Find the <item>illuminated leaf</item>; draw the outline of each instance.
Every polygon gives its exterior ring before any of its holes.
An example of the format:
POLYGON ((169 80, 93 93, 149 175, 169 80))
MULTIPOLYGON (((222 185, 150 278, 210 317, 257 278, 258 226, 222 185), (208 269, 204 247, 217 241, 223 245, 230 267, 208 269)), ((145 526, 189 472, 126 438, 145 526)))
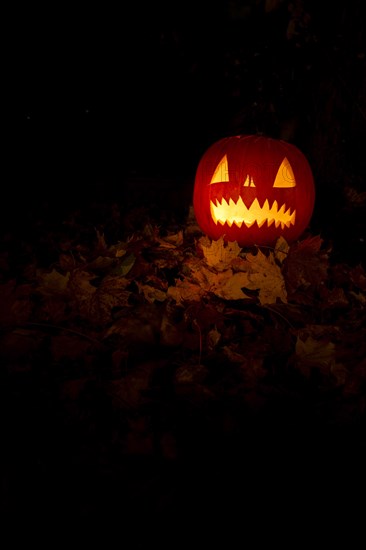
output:
POLYGON ((232 261, 240 254, 241 250, 237 242, 231 242, 225 243, 223 237, 221 237, 216 241, 211 241, 206 237, 202 237, 199 242, 203 252, 206 263, 211 267, 213 267, 219 271, 222 271, 230 267, 232 261))
POLYGON ((246 258, 250 265, 248 276, 250 285, 245 288, 259 290, 259 300, 262 305, 276 303, 277 299, 280 299, 283 303, 287 303, 287 293, 283 276, 280 268, 277 264, 272 253, 272 251, 267 257, 259 249, 256 255, 251 254, 247 254, 246 258))

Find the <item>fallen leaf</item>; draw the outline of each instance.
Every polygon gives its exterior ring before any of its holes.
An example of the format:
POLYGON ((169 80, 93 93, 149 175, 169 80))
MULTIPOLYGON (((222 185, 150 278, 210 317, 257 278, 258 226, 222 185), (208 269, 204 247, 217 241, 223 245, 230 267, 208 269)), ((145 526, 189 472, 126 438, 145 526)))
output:
POLYGON ((167 291, 167 296, 175 300, 176 304, 182 305, 186 302, 196 301, 200 301, 205 294, 205 290, 198 285, 190 282, 186 280, 178 280, 175 286, 170 286, 167 291))
POLYGON ((202 237, 199 241, 199 245, 201 246, 205 260, 208 266, 212 267, 219 271, 222 271, 229 268, 233 259, 237 258, 241 251, 241 249, 236 241, 234 242, 229 242, 225 243, 223 237, 220 237, 217 241, 208 239, 207 237, 202 237))
POLYGON ((295 243, 291 245, 287 257, 283 263, 283 270, 287 291, 292 300, 299 302, 308 302, 317 288, 326 281, 328 275, 329 261, 329 256, 327 251, 321 250, 322 240, 319 236, 314 236, 295 243), (300 295, 297 291, 301 291, 300 295))
POLYGON ((128 280, 121 277, 112 277, 103 279, 102 283, 91 297, 89 303, 84 305, 84 312, 93 323, 97 325, 103 325, 109 323, 113 318, 112 314, 114 308, 123 308, 129 306, 129 299, 131 292, 125 289, 129 282, 128 280))
POLYGON ((357 267, 352 268, 349 275, 351 280, 355 286, 359 289, 363 291, 366 291, 366 274, 364 268, 360 265, 355 266, 357 267))
POLYGON ((249 288, 249 282, 248 275, 243 272, 233 273, 232 270, 227 270, 221 273, 213 274, 207 278, 207 290, 226 300, 233 300, 248 299, 252 300, 253 298, 243 292, 242 288, 249 288))
POLYGON ((216 327, 215 327, 209 331, 207 335, 207 346, 209 350, 214 350, 217 345, 220 341, 222 336, 220 332, 218 331, 216 327))
POLYGON ((173 234, 162 237, 163 238, 157 237, 157 241, 160 245, 160 247, 167 248, 175 248, 182 245, 183 243, 183 230, 181 230, 177 233, 173 234))
POLYGON ((275 245, 274 256, 277 261, 281 264, 283 263, 283 262, 287 257, 289 250, 289 245, 282 235, 277 241, 275 245))
POLYGON ((154 301, 163 302, 167 297, 167 293, 150 285, 137 282, 137 287, 138 285, 139 290, 144 296, 147 301, 151 303, 156 302, 154 301))
POLYGON ((279 298, 283 303, 287 303, 287 293, 285 283, 281 269, 276 262, 272 252, 267 256, 258 249, 257 255, 247 254, 246 258, 250 265, 250 269, 248 271, 249 286, 245 287, 249 289, 259 289, 259 300, 262 305, 275 304, 279 298))
POLYGON ((39 286, 38 288, 40 292, 45 294, 54 293, 64 294, 67 291, 70 278, 70 273, 63 275, 55 269, 51 269, 53 271, 44 273, 39 271, 37 273, 37 277, 39 282, 39 286))
POLYGON ((17 285, 15 280, 10 280, 7 283, 0 285, 0 325, 22 324, 29 319, 33 310, 33 304, 30 298, 33 291, 32 285, 27 284, 21 285, 17 285))
POLYGON ((335 343, 328 341, 318 340, 309 335, 304 341, 298 335, 295 347, 296 361, 297 366, 305 376, 309 376, 313 368, 317 368, 325 374, 329 374, 335 362, 335 343))

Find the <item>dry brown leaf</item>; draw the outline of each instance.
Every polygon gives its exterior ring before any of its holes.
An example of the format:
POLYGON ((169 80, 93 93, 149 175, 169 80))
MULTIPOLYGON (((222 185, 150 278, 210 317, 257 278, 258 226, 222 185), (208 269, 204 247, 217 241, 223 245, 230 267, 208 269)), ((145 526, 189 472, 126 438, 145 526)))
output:
POLYGON ((283 263, 283 262, 287 257, 289 250, 289 245, 282 235, 277 241, 275 245, 274 256, 277 261, 281 264, 283 263))
POLYGON ((355 266, 357 267, 352 268, 349 274, 351 280, 355 286, 359 289, 363 291, 366 291, 366 273, 364 269, 361 265, 355 266))
POLYGON ((37 303, 37 308, 35 308, 32 319, 38 322, 45 323, 49 323, 57 325, 64 322, 69 318, 70 314, 68 310, 68 300, 64 296, 55 294, 56 295, 48 295, 44 296, 40 303, 37 303))
POLYGON ((230 362, 242 364, 246 362, 245 356, 231 348, 230 346, 224 346, 223 345, 222 350, 227 358, 228 358, 230 362))
POLYGON ((181 345, 184 337, 184 332, 186 329, 186 323, 177 317, 173 307, 168 304, 166 309, 163 315, 160 328, 160 341, 163 345, 171 347, 181 345))
POLYGON ((287 303, 287 294, 284 280, 281 269, 276 262, 272 251, 267 257, 259 249, 256 255, 251 254, 247 254, 246 258, 250 265, 248 276, 250 286, 245 287, 249 289, 259 289, 259 300, 262 305, 275 304, 279 298, 283 303, 287 303))
POLYGON ((46 294, 63 294, 67 292, 70 278, 70 273, 63 275, 53 268, 52 271, 47 273, 37 272, 37 276, 39 283, 38 289, 41 293, 46 294))
POLYGON ((349 375, 348 369, 341 363, 336 362, 331 364, 330 371, 334 378, 337 386, 344 386, 346 383, 348 379, 349 375))
POLYGON ((126 248, 127 244, 123 242, 119 241, 118 243, 110 246, 109 249, 109 253, 113 256, 117 258, 119 258, 125 256, 127 252, 126 248))
POLYGON ((230 267, 233 260, 240 254, 241 250, 237 242, 229 242, 225 243, 223 237, 221 237, 216 241, 208 239, 207 237, 203 237, 198 241, 202 249, 205 261, 209 266, 214 268, 219 271, 222 271, 230 267))
POLYGON ((327 308, 335 308, 339 309, 343 308, 344 309, 349 306, 349 301, 342 287, 336 288, 329 290, 324 284, 320 289, 319 293, 323 303, 327 308))
POLYGON ((71 274, 69 281, 69 288, 73 296, 77 302, 82 302, 89 299, 97 291, 96 287, 91 284, 90 281, 95 280, 96 276, 85 271, 81 270, 74 270, 71 274))
POLYGON ((192 283, 187 280, 178 280, 175 286, 170 286, 167 292, 167 296, 175 300, 178 305, 181 305, 185 302, 196 301, 200 301, 206 292, 199 285, 192 283))
POLYGON ((33 304, 30 298, 32 291, 31 285, 26 284, 17 286, 14 280, 7 281, 7 283, 0 285, 0 325, 21 324, 27 321, 31 314, 33 308, 33 304))
POLYGON ((264 9, 265 13, 269 13, 276 10, 280 7, 283 2, 283 0, 265 0, 264 7, 264 9))
POLYGON ((243 272, 233 273, 231 269, 217 274, 212 274, 210 278, 206 277, 209 285, 208 290, 221 298, 227 300, 252 299, 252 297, 243 292, 242 288, 249 288, 249 282, 248 275, 243 272))
POLYGON ((210 330, 207 334, 207 346, 209 350, 213 350, 217 345, 221 339, 222 335, 221 334, 217 329, 215 326, 214 328, 210 330))
POLYGON ((162 310, 156 307, 156 304, 150 304, 146 302, 133 308, 133 317, 129 310, 125 310, 121 315, 119 319, 106 328, 103 338, 106 339, 113 337, 113 341, 117 341, 122 349, 133 349, 139 351, 143 351, 143 346, 156 345, 160 336, 160 330, 163 314, 162 310))
POLYGON ((236 243, 228 243, 228 247, 224 247, 223 241, 212 241, 217 244, 207 246, 205 261, 191 259, 186 264, 192 280, 199 285, 205 292, 212 293, 226 300, 252 299, 252 297, 245 293, 245 289, 258 291, 260 304, 264 305, 276 303, 278 299, 286 304, 287 298, 285 284, 280 267, 277 265, 272 251, 267 258, 258 248, 257 255, 247 254, 245 259, 238 257, 240 249, 236 243), (234 266, 236 272, 231 268, 227 268, 228 264, 234 266), (206 266, 210 262, 212 269, 206 266))
POLYGON ((357 301, 364 306, 365 304, 366 306, 366 296, 365 294, 360 292, 358 293, 356 293, 352 291, 350 291, 349 294, 357 301))
POLYGON ((108 256, 103 255, 99 255, 94 259, 90 262, 88 264, 88 270, 95 272, 99 274, 107 273, 114 266, 116 262, 116 259, 108 256))
POLYGON ((335 361, 335 345, 333 342, 325 340, 319 340, 309 336, 304 340, 298 335, 295 347, 296 359, 296 363, 298 367, 305 376, 309 376, 313 368, 317 368, 325 374, 329 374, 332 367, 334 367, 335 361))
POLYGON ((86 309, 88 317, 97 325, 109 323, 112 319, 112 312, 113 308, 123 308, 129 306, 129 298, 132 293, 124 288, 129 284, 128 280, 118 277, 112 278, 105 278, 100 286, 97 290, 91 297, 89 304, 89 308, 86 309))
MULTIPOLYGON (((136 258, 134 254, 129 254, 121 260, 119 264, 115 267, 113 271, 113 275, 121 277, 123 277, 129 273, 132 268, 135 264, 135 262, 136 258)), ((118 256, 121 257, 123 256, 118 256)))
POLYGON ((203 290, 208 293, 212 293, 224 299, 229 300, 243 299, 248 297, 241 289, 248 281, 246 273, 239 272, 234 274, 231 268, 218 272, 210 270, 202 264, 194 264, 192 271, 193 280, 198 283, 203 290))
POLYGON ((117 409, 121 408, 136 409, 142 404, 147 402, 143 394, 149 387, 152 376, 155 370, 161 366, 162 362, 156 361, 150 361, 136 366, 124 377, 110 382, 108 386, 108 393, 111 398, 113 406, 117 409))
POLYGON ((176 370, 174 379, 177 384, 201 384, 207 376, 208 370, 205 366, 198 364, 187 364, 179 367, 176 370))
POLYGON ((160 245, 160 247, 165 248, 175 248, 182 245, 183 243, 183 230, 181 230, 177 233, 173 234, 162 237, 157 237, 157 241, 160 245))
POLYGON ((167 293, 150 285, 146 284, 139 283, 137 280, 136 282, 140 292, 142 293, 147 301, 151 303, 156 302, 154 301, 163 302, 167 297, 167 293))
POLYGON ((284 261, 283 266, 283 271, 286 283, 286 287, 289 295, 297 301, 306 300, 310 298, 303 294, 298 296, 294 296, 298 290, 306 291, 309 290, 314 291, 326 280, 328 273, 328 252, 321 250, 322 240, 318 235, 293 244, 290 248, 287 257, 284 261))

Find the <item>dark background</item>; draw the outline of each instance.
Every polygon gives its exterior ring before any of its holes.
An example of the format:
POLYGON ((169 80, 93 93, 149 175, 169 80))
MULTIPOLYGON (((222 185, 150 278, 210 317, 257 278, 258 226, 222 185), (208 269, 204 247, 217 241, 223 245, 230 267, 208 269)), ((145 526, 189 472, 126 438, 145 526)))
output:
MULTIPOLYGON (((129 189, 139 184, 149 201, 162 180, 172 180, 171 193, 189 204, 196 166, 205 149, 215 140, 232 133, 263 133, 293 142, 307 155, 313 169, 317 187, 317 199, 312 229, 331 237, 339 226, 339 216, 347 217, 345 188, 350 187, 358 193, 364 192, 366 119, 364 3, 360 0, 337 3, 308 1, 221 0, 214 2, 183 2, 139 2, 121 6, 104 4, 67 6, 61 3, 49 7, 25 6, 9 16, 5 58, 9 65, 10 98, 5 104, 5 117, 10 123, 5 139, 10 148, 10 170, 4 178, 10 197, 3 206, 5 218, 22 222, 29 210, 43 204, 56 209, 63 205, 70 207, 92 200, 116 200, 127 205, 129 189)), ((359 220, 352 229, 358 247, 364 236, 359 220)))
MULTIPOLYGON (((217 408, 207 410, 191 390, 177 405, 170 379, 177 365, 168 358, 168 368, 158 366, 149 396, 155 429, 164 431, 181 413, 182 460, 152 462, 155 457, 125 456, 120 461, 119 446, 128 435, 130 414, 111 403, 109 389, 109 352, 58 362, 50 346, 62 333, 64 320, 58 320, 58 301, 50 301, 52 326, 46 306, 25 333, 3 329, 5 364, 1 371, 3 461, 2 482, 7 498, 1 517, 15 519, 12 537, 22 531, 29 537, 25 519, 35 527, 38 537, 53 518, 53 538, 67 532, 73 515, 85 534, 95 526, 118 528, 118 540, 124 542, 126 530, 152 537, 144 519, 153 516, 158 528, 176 520, 179 525, 168 547, 175 547, 185 531, 190 537, 194 518, 201 528, 204 512, 209 510, 209 526, 201 529, 217 543, 216 529, 223 524, 226 537, 236 523, 240 528, 240 541, 249 534, 281 537, 295 525, 293 541, 310 533, 313 541, 320 523, 327 537, 345 525, 349 538, 364 522, 363 506, 365 447, 362 350, 355 349, 355 360, 351 356, 364 315, 361 292, 344 306, 341 284, 350 289, 350 270, 343 269, 342 260, 357 266, 365 257, 366 90, 364 0, 331 1, 189 0, 168 2, 100 3, 15 6, 13 13, 3 17, 5 42, 2 87, 8 92, 3 100, 3 144, 1 218, 1 259, 7 270, 2 288, 8 310, 18 316, 31 302, 12 292, 13 279, 20 282, 20 292, 26 292, 44 269, 58 269, 60 258, 84 258, 84 253, 108 224, 106 204, 116 204, 118 228, 105 236, 108 246, 118 242, 130 210, 143 202, 153 205, 162 225, 180 209, 183 220, 191 200, 196 166, 205 150, 214 140, 233 133, 261 133, 293 142, 306 154, 313 169, 318 196, 310 230, 332 245, 331 260, 335 265, 334 318, 331 314, 331 295, 303 318, 328 329, 351 365, 356 365, 354 396, 346 395, 345 404, 355 401, 354 435, 342 421, 342 395, 337 388, 324 391, 315 376, 299 401, 296 379, 289 379, 289 400, 281 376, 285 355, 268 311, 243 320, 243 330, 249 328, 248 339, 266 346, 266 333, 279 340, 271 352, 267 369, 274 368, 274 408, 264 406, 258 423, 248 426, 236 399, 236 379, 219 366, 218 378, 223 384, 217 408), (73 393, 72 381, 80 382, 75 408, 68 410, 58 392, 65 382, 66 400, 73 393), (245 434, 250 456, 237 455, 236 434, 245 434), (86 212, 60 231, 58 225, 73 209, 86 212), (115 442, 110 422, 116 422, 120 435, 115 442), (227 509, 228 524, 222 521, 221 509, 227 509), (344 522, 347 511, 353 516, 350 525, 344 522), (324 409, 324 423, 315 424, 324 409), (136 520, 137 528, 129 527, 130 518, 136 520)), ((151 309, 141 301, 129 316, 142 356, 151 353, 139 332, 151 309)), ((186 349, 176 351, 179 365, 192 356, 186 349)), ((146 259, 153 258, 154 249, 146 248, 146 259)), ((83 342, 84 331, 70 335, 83 342)), ((360 289, 364 271, 358 271, 360 289)), ((126 373, 116 373, 118 383, 126 373)), ((148 262, 143 258, 142 275, 148 262)))

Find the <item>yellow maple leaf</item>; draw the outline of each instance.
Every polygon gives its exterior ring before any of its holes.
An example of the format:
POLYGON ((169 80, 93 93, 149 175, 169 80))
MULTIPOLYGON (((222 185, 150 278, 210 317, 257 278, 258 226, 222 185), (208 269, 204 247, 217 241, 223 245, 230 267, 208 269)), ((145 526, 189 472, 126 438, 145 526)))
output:
POLYGON ((203 252, 206 263, 211 267, 214 267, 217 271, 222 271, 230 267, 233 260, 239 256, 241 249, 236 241, 225 243, 223 237, 221 237, 216 241, 211 241, 206 237, 202 237, 199 242, 203 252))
POLYGON ((267 256, 258 249, 257 254, 247 254, 246 258, 249 264, 248 273, 248 286, 245 288, 259 290, 259 299, 261 304, 263 305, 276 303, 278 297, 282 302, 287 303, 287 294, 284 279, 280 268, 276 262, 272 252, 267 256))
POLYGON ((276 242, 275 247, 274 253, 275 259, 279 261, 280 264, 284 263, 283 262, 287 257, 289 249, 290 248, 287 242, 284 238, 283 236, 280 236, 276 242))
POLYGON ((192 283, 187 280, 177 280, 176 285, 174 286, 169 286, 167 292, 167 296, 175 300, 178 305, 182 305, 186 301, 200 301, 205 293, 199 285, 192 283))
POLYGON ((247 274, 243 272, 233 273, 231 269, 224 272, 212 275, 210 279, 210 285, 209 290, 218 296, 227 300, 247 299, 251 297, 244 293, 242 288, 248 288, 248 278, 247 274))

